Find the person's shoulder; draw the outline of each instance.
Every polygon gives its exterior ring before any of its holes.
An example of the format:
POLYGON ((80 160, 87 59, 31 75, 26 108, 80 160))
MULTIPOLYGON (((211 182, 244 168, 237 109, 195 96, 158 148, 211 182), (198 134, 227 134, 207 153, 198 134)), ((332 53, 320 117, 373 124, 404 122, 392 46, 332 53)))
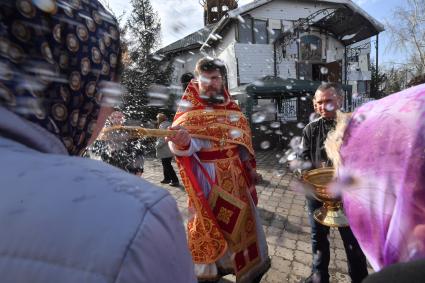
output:
POLYGON ((112 192, 120 194, 129 195, 136 197, 138 204, 142 203, 146 205, 152 204, 158 202, 158 200, 170 195, 168 191, 144 180, 138 176, 128 173, 116 167, 99 160, 95 160, 87 158, 77 157, 57 157, 50 157, 53 159, 59 159, 62 165, 60 169, 57 169, 56 176, 63 176, 62 183, 72 183, 75 179, 79 179, 79 187, 90 187, 94 191, 112 192))
POLYGON ((319 117, 315 119, 306 125, 304 128, 305 131, 310 130, 316 127, 323 119, 322 117, 319 117))

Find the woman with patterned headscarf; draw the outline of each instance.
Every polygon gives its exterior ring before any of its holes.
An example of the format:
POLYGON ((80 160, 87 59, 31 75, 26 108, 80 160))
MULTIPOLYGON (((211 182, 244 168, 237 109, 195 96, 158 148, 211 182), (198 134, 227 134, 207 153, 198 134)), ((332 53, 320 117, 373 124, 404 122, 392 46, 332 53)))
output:
POLYGON ((181 219, 174 200, 167 192, 102 162, 77 157, 98 134, 116 101, 117 85, 112 82, 116 80, 119 60, 119 33, 116 21, 97 0, 54 1, 50 0, 0 1, 0 232, 0 273, 2 282, 191 282, 195 280, 181 219))

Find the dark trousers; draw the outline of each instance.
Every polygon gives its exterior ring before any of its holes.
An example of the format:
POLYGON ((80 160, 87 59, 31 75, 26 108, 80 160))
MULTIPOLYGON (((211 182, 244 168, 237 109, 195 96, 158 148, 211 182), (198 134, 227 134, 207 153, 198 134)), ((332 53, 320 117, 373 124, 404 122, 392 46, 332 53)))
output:
POLYGON ((163 169, 164 180, 167 181, 175 182, 175 183, 179 182, 178 178, 171 164, 172 158, 173 157, 168 158, 161 158, 163 169))
MULTIPOLYGON (((329 277, 328 268, 330 260, 330 250, 328 237, 330 228, 321 224, 314 220, 313 215, 314 210, 321 207, 322 203, 311 197, 307 197, 309 215, 309 219, 311 227, 311 236, 313 256, 313 262, 312 271, 318 275, 320 279, 320 283, 329 283, 329 277)), ((339 232, 342 238, 347 257, 349 274, 353 283, 360 283, 368 275, 366 259, 357 241, 349 227, 339 227, 339 232)))

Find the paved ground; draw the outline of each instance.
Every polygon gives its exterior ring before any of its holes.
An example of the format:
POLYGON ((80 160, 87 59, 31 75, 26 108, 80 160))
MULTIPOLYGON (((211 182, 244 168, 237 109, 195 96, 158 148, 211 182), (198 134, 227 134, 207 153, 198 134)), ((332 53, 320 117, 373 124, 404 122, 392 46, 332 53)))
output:
MULTIPOLYGON (((297 283, 309 275, 312 261, 310 238, 310 228, 307 216, 305 197, 297 188, 297 181, 291 174, 286 172, 278 162, 277 151, 265 151, 257 153, 257 160, 258 172, 262 175, 264 180, 257 188, 259 196, 259 209, 269 248, 269 252, 272 262, 272 267, 263 278, 262 283, 281 282, 297 283)), ((330 265, 331 283, 345 283, 351 282, 347 272, 347 260, 341 239, 337 230, 331 229, 330 237, 331 247, 331 258, 330 265)), ((145 172, 143 176, 146 180, 159 185, 162 178, 162 167, 160 161, 148 157, 145 163, 145 172)), ((187 197, 183 188, 175 188, 167 185, 163 185, 175 198, 185 220, 187 216, 186 201, 187 197)), ((227 276, 219 282, 235 282, 234 276, 227 276)))

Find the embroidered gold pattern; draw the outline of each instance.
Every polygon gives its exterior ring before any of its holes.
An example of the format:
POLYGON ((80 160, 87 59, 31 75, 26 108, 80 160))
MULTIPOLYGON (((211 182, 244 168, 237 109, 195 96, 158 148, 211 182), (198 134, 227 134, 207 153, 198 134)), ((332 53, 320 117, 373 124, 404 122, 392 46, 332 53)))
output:
POLYGON ((221 207, 219 213, 217 217, 217 220, 224 222, 225 224, 229 224, 231 218, 233 214, 233 212, 232 211, 227 209, 223 207, 221 207))

